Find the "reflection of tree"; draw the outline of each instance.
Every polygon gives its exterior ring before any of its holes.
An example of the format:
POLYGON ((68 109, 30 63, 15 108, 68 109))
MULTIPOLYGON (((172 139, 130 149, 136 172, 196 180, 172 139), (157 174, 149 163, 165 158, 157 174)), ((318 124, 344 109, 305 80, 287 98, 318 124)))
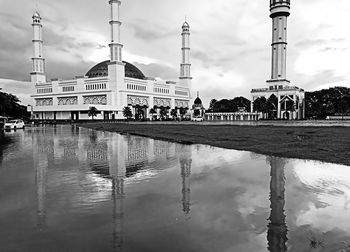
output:
POLYGON ((269 219, 270 222, 268 226, 268 233, 267 237, 268 241, 268 248, 270 252, 284 252, 288 250, 286 244, 287 240, 287 234, 286 217, 284 212, 285 200, 285 184, 284 169, 285 163, 283 159, 274 157, 269 158, 271 169, 270 193, 271 211, 269 219))
POLYGON ((4 132, 1 129, 0 131, 0 164, 2 163, 3 159, 3 153, 6 148, 12 143, 12 140, 10 138, 6 137, 4 132))

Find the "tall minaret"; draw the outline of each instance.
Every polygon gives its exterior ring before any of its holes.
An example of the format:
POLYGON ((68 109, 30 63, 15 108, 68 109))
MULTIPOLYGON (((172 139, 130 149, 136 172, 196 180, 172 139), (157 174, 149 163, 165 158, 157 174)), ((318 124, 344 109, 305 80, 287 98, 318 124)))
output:
MULTIPOLYGON (((120 10, 121 0, 109 0, 110 10, 111 15, 109 25, 110 23, 111 35, 111 41, 109 45, 110 49, 110 62, 108 68, 109 83, 112 90, 117 91, 124 88, 125 82, 124 84, 125 72, 125 65, 122 61, 122 51, 123 45, 121 44, 120 33, 121 24, 120 19, 120 13, 119 8, 120 10)), ((111 100, 117 100, 117 106, 122 106, 122 99, 119 91, 119 96, 111 100)))
POLYGON ((182 62, 180 68, 180 84, 187 87, 191 88, 191 81, 192 79, 191 74, 190 53, 190 27, 186 20, 182 27, 182 62))
POLYGON ((286 78, 286 58, 287 36, 287 18, 290 14, 290 0, 270 0, 270 16, 273 20, 273 24, 272 48, 272 62, 271 79, 266 82, 276 90, 280 85, 286 86, 290 83, 286 78))
POLYGON ((42 19, 39 13, 35 12, 32 18, 33 20, 32 27, 33 25, 33 41, 32 39, 34 50, 34 54, 32 60, 32 66, 31 79, 32 83, 36 84, 37 83, 45 83, 46 81, 45 70, 45 60, 43 56, 43 50, 42 29, 42 22, 41 24, 42 19))
POLYGON ((110 24, 111 32, 111 43, 109 44, 110 50, 110 58, 111 62, 117 61, 118 62, 122 62, 122 51, 123 45, 121 44, 120 37, 120 31, 121 23, 119 19, 120 17, 119 13, 119 9, 121 2, 120 0, 109 0, 109 2, 111 9, 111 19, 109 23, 110 24))

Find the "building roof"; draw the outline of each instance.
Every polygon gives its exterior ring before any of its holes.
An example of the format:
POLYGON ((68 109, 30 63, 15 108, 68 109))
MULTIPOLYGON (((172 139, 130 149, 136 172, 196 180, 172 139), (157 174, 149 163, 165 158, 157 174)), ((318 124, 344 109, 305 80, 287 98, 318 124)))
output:
POLYGON ((33 18, 40 18, 40 14, 36 11, 33 15, 33 18))
POLYGON ((186 20, 182 27, 183 28, 187 27, 188 29, 190 27, 187 21, 186 20))
MULTIPOLYGON (((89 78, 101 77, 108 76, 108 64, 110 61, 111 60, 107 60, 100 63, 99 63, 90 69, 86 74, 89 78)), ((146 78, 144 74, 135 66, 127 62, 123 61, 123 62, 125 65, 125 77, 137 79, 144 79, 146 78)))
POLYGON ((198 97, 197 97, 194 102, 195 105, 202 105, 202 102, 200 98, 198 97))

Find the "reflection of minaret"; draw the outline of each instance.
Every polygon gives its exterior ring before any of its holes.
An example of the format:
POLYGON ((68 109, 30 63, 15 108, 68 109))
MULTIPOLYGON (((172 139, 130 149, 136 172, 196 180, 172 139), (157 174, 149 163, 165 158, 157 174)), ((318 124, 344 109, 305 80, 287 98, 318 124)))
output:
POLYGON ((47 169, 48 165, 47 151, 48 146, 43 143, 38 143, 36 138, 33 138, 32 145, 33 143, 33 157, 35 172, 36 193, 37 201, 37 225, 40 230, 45 229, 46 225, 46 209, 45 205, 46 191, 47 169))
POLYGON ((112 178, 112 188, 113 210, 113 247, 114 251, 122 251, 123 247, 124 210, 123 203, 125 197, 124 186, 124 182, 126 175, 126 167, 125 163, 126 157, 125 158, 126 142, 123 136, 119 135, 113 135, 112 143, 109 147, 110 167, 109 165, 111 180, 112 178))
POLYGON ((192 162, 191 157, 191 147, 186 145, 182 145, 184 146, 180 146, 180 149, 178 153, 180 153, 180 158, 179 156, 181 168, 182 186, 182 201, 183 211, 186 215, 190 213, 190 185, 191 165, 192 162))
POLYGON ((267 237, 268 241, 268 248, 270 252, 284 252, 288 250, 286 244, 287 240, 287 232, 286 217, 284 212, 285 200, 285 183, 284 170, 285 162, 282 158, 270 157, 271 172, 270 191, 271 212, 269 218, 270 222, 268 226, 268 233, 267 237))

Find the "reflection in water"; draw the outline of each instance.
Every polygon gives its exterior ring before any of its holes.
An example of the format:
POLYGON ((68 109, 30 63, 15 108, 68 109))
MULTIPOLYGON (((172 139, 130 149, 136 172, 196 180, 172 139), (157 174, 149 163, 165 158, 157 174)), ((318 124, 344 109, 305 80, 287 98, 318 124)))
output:
POLYGON ((125 144, 122 136, 114 135, 113 138, 113 144, 109 146, 110 151, 109 155, 111 162, 109 166, 110 171, 109 171, 112 181, 112 189, 113 211, 112 215, 113 219, 113 234, 112 232, 113 240, 113 251, 123 251, 124 233, 124 200, 125 196, 124 185, 126 175, 125 154, 125 144))
MULTIPOLYGON (((39 230, 44 230, 46 227, 46 209, 45 205, 46 193, 47 176, 48 160, 50 155, 52 157, 54 151, 52 141, 49 140, 51 139, 34 137, 32 139, 33 161, 35 172, 36 195, 37 201, 37 226, 39 230)), ((40 133, 44 134, 43 132, 40 133)))
POLYGON ((0 235, 1 251, 39 251, 47 247, 51 251, 170 251, 199 251, 203 252, 230 251, 266 251, 275 252, 309 251, 316 247, 314 251, 340 251, 348 248, 350 237, 349 210, 347 206, 350 193, 350 167, 307 161, 269 158, 267 164, 264 156, 258 156, 252 159, 249 153, 203 146, 187 146, 140 137, 124 136, 113 133, 93 131, 67 126, 41 127, 5 133, 14 141, 4 149, 3 158, 0 148, 0 196, 2 204, 0 210, 0 235), (270 188, 270 202, 267 196, 270 188))
POLYGON ((286 244, 287 240, 287 232, 286 217, 284 212, 285 200, 285 177, 284 172, 285 160, 280 158, 274 157, 270 157, 269 160, 271 166, 271 170, 270 174, 271 178, 270 185, 270 191, 271 213, 270 213, 267 238, 268 240, 268 248, 270 252, 284 252, 288 250, 286 244))
POLYGON ((181 169, 182 185, 182 203, 183 211, 186 215, 190 213, 190 185, 191 165, 192 162, 191 157, 191 150, 189 145, 181 145, 183 146, 179 146, 179 150, 178 150, 181 169))

